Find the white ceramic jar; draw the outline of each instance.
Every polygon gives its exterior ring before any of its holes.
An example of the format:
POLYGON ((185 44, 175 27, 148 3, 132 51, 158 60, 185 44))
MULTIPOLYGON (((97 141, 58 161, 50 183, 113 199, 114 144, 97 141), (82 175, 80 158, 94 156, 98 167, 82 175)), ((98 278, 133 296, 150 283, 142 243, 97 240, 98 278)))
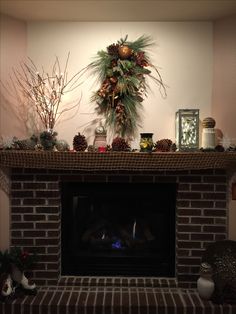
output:
POLYGON ((213 128, 203 128, 202 135, 202 147, 205 149, 214 149, 216 145, 215 144, 215 129, 213 128))
POLYGON ((204 299, 209 300, 214 292, 215 286, 214 282, 212 278, 212 267, 207 263, 202 263, 200 269, 200 276, 198 280, 197 281, 197 289, 200 297, 204 299))

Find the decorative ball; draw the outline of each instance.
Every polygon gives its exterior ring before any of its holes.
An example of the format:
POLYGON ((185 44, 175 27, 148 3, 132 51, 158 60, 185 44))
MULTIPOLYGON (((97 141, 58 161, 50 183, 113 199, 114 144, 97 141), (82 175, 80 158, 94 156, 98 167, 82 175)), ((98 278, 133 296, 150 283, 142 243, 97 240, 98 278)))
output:
POLYGON ((131 57, 133 51, 132 50, 129 46, 125 45, 121 45, 121 47, 120 45, 118 49, 119 57, 122 59, 129 59, 127 58, 131 57))
POLYGON ((214 128, 216 123, 214 119, 210 117, 205 118, 202 122, 203 129, 204 128, 214 128))

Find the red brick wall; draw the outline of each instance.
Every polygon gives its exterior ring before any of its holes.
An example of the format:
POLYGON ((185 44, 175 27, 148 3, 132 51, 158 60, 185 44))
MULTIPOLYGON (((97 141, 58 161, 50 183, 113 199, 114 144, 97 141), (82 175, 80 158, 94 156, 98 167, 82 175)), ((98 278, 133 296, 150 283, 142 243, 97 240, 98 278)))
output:
POLYGON ((60 209, 60 195, 59 184, 61 180, 73 181, 118 182, 176 182, 178 187, 176 206, 176 277, 179 287, 195 287, 198 276, 199 266, 204 248, 211 242, 227 238, 227 218, 228 214, 227 203, 227 178, 225 170, 179 171, 164 171, 152 173, 147 172, 143 173, 138 172, 134 173, 121 172, 97 173, 36 169, 12 169, 11 212, 11 246, 20 246, 30 251, 36 249, 39 256, 39 261, 32 274, 37 284, 48 285, 57 283, 60 278, 60 209))

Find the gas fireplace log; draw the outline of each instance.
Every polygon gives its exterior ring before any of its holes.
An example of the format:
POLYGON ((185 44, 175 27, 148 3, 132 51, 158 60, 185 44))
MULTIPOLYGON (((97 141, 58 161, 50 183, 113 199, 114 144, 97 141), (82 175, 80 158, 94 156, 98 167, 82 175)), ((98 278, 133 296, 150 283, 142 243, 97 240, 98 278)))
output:
POLYGON ((118 228, 117 226, 120 236, 121 240, 125 241, 124 242, 129 248, 133 248, 140 245, 145 243, 146 241, 143 239, 139 239, 133 238, 133 235, 121 226, 119 226, 118 228))
POLYGON ((89 242, 91 239, 93 234, 99 232, 101 230, 105 230, 108 223, 106 220, 102 219, 101 219, 87 229, 82 236, 82 241, 85 242, 89 242))
POLYGON ((147 241, 151 241, 155 240, 155 238, 152 234, 149 227, 148 227, 147 223, 143 222, 139 223, 142 225, 142 230, 145 237, 147 241))

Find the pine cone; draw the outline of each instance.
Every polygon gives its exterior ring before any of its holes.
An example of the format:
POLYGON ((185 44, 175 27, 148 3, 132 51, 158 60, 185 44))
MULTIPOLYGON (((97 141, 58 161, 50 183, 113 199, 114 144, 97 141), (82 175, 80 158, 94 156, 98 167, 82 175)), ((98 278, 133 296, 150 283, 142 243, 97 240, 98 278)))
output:
POLYGON ((118 137, 117 137, 113 140, 112 145, 112 150, 115 151, 128 151, 130 150, 130 146, 129 145, 124 138, 118 137))
POLYGON ((112 44, 107 47, 107 51, 109 55, 118 56, 118 52, 119 46, 118 44, 112 44))
POLYGON ((80 134, 79 132, 77 136, 76 134, 73 139, 73 146, 74 150, 79 151, 85 151, 88 145, 86 140, 85 136, 80 134))
POLYGON ((221 145, 216 145, 215 150, 217 152, 224 152, 225 150, 225 148, 221 145))
POLYGON ((120 102, 119 102, 116 107, 115 109, 116 117, 116 123, 119 125, 124 125, 126 120, 126 114, 124 105, 120 102))
POLYGON ((169 139, 162 139, 158 141, 157 141, 155 145, 154 151, 157 152, 167 152, 171 151, 172 143, 173 142, 169 139))
POLYGON ((145 58, 145 53, 141 51, 140 51, 136 54, 135 58, 136 56, 136 61, 137 65, 141 66, 139 67, 144 67, 148 66, 148 63, 145 58))

